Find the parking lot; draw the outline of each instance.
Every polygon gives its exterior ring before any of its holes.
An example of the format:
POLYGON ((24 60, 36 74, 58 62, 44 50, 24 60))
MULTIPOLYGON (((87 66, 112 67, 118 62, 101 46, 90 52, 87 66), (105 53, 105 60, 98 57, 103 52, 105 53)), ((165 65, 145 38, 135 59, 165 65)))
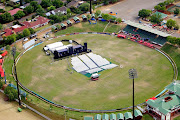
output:
POLYGON ((105 13, 113 12, 117 13, 117 17, 119 17, 126 20, 137 21, 139 20, 137 18, 139 10, 144 9, 150 9, 150 10, 154 8, 154 6, 163 1, 165 0, 122 0, 122 1, 114 5, 111 5, 105 9, 101 10, 105 13))

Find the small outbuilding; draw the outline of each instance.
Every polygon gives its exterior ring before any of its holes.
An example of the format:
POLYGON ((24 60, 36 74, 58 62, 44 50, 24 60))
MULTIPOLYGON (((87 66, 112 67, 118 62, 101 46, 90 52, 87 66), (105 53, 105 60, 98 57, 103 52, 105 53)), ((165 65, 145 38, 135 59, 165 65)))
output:
POLYGON ((126 112, 124 115, 125 120, 133 120, 133 117, 131 112, 126 112))
POLYGON ((124 115, 122 113, 118 113, 117 116, 117 120, 124 120, 124 115))
POLYGON ((87 17, 84 15, 82 15, 82 17, 83 21, 87 21, 87 17))
POLYGON ((91 15, 91 19, 95 19, 95 14, 93 12, 91 15))
POLYGON ((141 110, 136 109, 135 111, 134 109, 135 120, 141 120, 143 115, 142 114, 140 111, 141 110))
POLYGON ((101 120, 101 115, 100 114, 96 114, 94 117, 94 120, 101 120))
POLYGON ((116 114, 112 113, 111 115, 110 113, 110 120, 116 120, 116 114))
POLYGON ((80 19, 79 18, 75 16, 73 19, 75 22, 75 23, 79 23, 80 21, 80 19))
POLYGON ((67 20, 67 24, 68 26, 72 26, 72 22, 69 20, 67 20))
POLYGON ((66 25, 63 23, 61 23, 61 29, 66 29, 66 25))
POLYGON ((102 119, 103 120, 109 120, 109 115, 107 114, 103 114, 102 119))
POLYGON ((84 117, 84 120, 93 120, 93 117, 84 117))

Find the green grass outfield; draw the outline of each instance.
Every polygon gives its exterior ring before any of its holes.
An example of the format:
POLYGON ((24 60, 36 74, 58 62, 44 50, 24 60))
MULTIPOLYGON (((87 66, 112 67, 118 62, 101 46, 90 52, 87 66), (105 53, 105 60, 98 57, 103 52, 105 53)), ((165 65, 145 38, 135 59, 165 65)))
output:
MULTIPOLYGON (((107 22, 97 21, 97 24, 89 24, 89 22, 82 22, 74 25, 70 27, 67 27, 67 29, 59 31, 55 33, 55 36, 59 36, 60 35, 72 33, 77 32, 103 32, 104 28, 105 28, 105 26, 109 23, 107 22)), ((104 32, 109 32, 111 33, 115 32, 116 33, 120 31, 122 29, 123 25, 116 24, 112 23, 110 23, 107 27, 105 31, 104 32)))
POLYGON ((17 67, 18 77, 21 83, 31 90, 52 101, 65 106, 83 109, 101 110, 128 107, 132 105, 132 81, 129 77, 128 72, 129 69, 133 68, 137 69, 138 77, 135 81, 135 105, 143 102, 147 99, 156 95, 162 91, 166 85, 167 85, 172 81, 173 75, 173 70, 171 65, 167 58, 162 55, 156 51, 131 41, 117 38, 118 37, 103 35, 92 35, 77 35, 61 37, 44 43, 40 45, 25 53, 18 62, 17 67), (90 79, 79 73, 75 72, 72 75, 71 72, 67 70, 68 66, 67 60, 60 60, 55 62, 51 64, 52 61, 50 57, 45 55, 42 49, 45 45, 63 39, 71 39, 75 40, 80 43, 87 42, 88 44, 88 48, 92 49, 93 53, 98 54, 106 58, 110 61, 119 65, 123 65, 123 68, 117 67, 113 69, 101 72, 100 80, 96 81, 90 81, 90 79))

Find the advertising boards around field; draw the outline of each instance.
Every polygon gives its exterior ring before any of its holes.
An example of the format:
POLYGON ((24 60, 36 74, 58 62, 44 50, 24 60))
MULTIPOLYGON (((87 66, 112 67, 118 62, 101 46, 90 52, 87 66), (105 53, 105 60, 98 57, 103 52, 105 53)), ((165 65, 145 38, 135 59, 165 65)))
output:
POLYGON ((24 49, 26 49, 31 46, 35 44, 35 39, 31 40, 23 45, 24 49))

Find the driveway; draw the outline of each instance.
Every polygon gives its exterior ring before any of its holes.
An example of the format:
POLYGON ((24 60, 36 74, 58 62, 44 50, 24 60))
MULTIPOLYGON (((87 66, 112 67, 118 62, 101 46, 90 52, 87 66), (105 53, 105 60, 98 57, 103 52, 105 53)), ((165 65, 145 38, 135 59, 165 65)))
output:
POLYGON ((137 18, 139 10, 144 9, 150 9, 150 10, 154 8, 154 6, 163 1, 165 0, 122 0, 122 1, 116 4, 109 7, 106 8, 108 9, 101 10, 105 13, 113 12, 117 13, 117 17, 119 17, 126 20, 137 21, 137 18))

